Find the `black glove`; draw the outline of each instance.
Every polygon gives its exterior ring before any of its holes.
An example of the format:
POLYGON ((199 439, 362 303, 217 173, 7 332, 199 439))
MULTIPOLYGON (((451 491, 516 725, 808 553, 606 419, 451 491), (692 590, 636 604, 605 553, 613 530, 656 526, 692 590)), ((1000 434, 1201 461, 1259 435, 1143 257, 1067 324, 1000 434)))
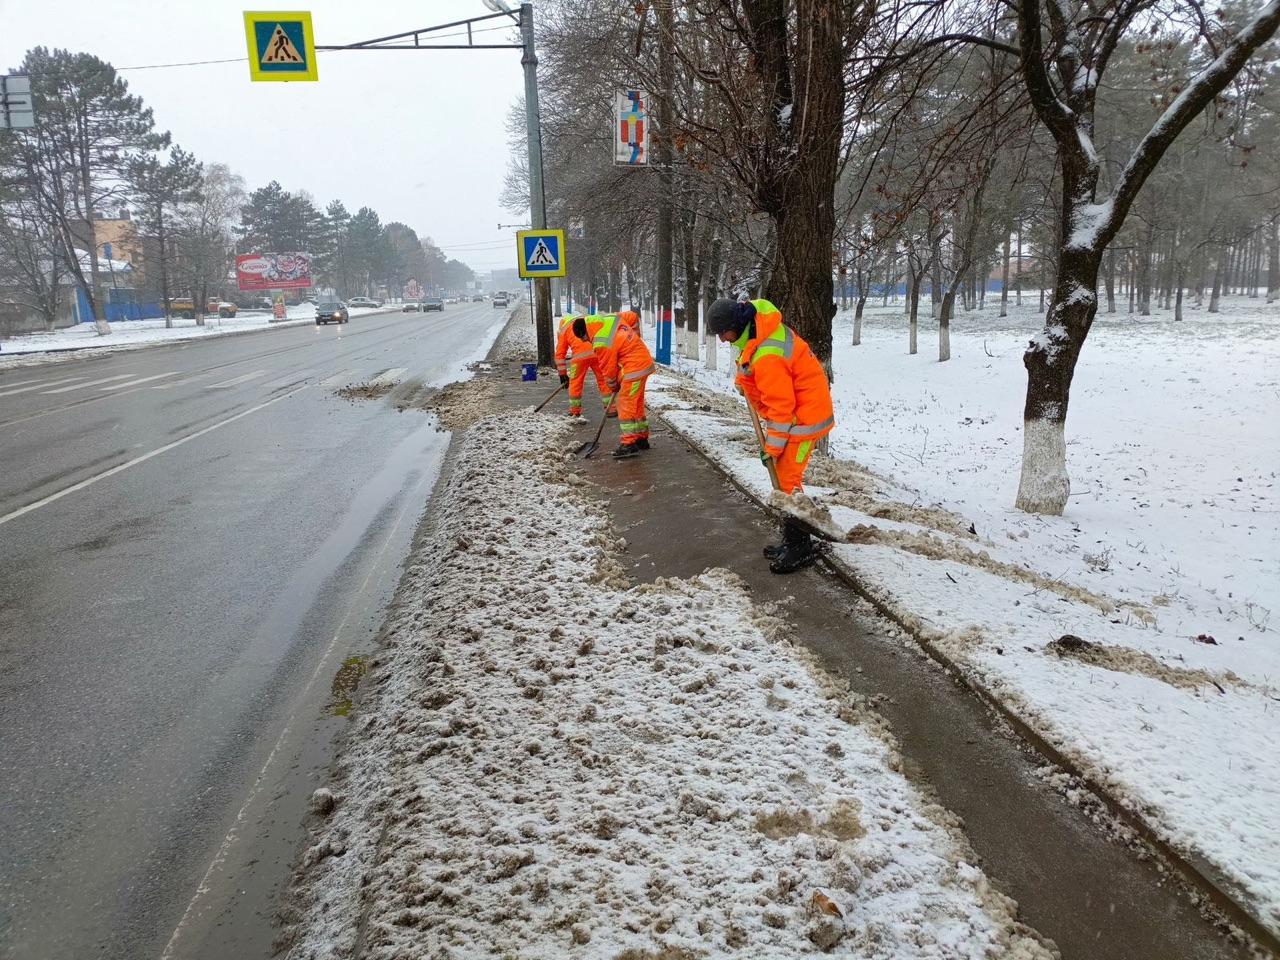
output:
POLYGON ((559 378, 560 380, 560 385, 563 387, 567 387, 570 382, 570 377, 566 374, 560 374, 559 378))

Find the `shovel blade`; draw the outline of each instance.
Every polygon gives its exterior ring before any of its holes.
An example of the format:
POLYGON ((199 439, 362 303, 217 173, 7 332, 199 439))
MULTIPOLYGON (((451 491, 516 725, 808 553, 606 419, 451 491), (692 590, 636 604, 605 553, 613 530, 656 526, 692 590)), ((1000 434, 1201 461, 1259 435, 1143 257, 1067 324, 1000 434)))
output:
POLYGON ((580 459, 587 459, 591 457, 598 448, 600 442, 594 441, 588 441, 583 444, 577 449, 576 454, 580 459))

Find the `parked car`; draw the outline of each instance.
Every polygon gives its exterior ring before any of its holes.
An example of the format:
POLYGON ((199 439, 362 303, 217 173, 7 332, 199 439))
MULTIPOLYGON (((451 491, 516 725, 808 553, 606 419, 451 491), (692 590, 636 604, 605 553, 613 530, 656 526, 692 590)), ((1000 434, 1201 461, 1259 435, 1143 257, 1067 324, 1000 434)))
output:
POLYGON ((482 302, 485 298, 483 294, 476 293, 471 298, 471 302, 482 302))
MULTIPOLYGON (((227 301, 222 301, 216 298, 211 298, 206 302, 205 315, 217 315, 224 318, 228 318, 236 316, 238 309, 235 304, 227 301)), ((195 318, 195 300, 191 297, 171 298, 169 302, 171 311, 182 318, 191 319, 195 318)))
POLYGON ((418 312, 420 309, 420 304, 416 301, 409 300, 405 302, 402 307, 402 312, 418 312))
POLYGON ((252 305, 254 309, 260 309, 271 310, 274 305, 270 296, 260 296, 253 299, 252 305))
POLYGON ((509 301, 508 297, 505 293, 499 292, 494 295, 492 301, 492 306, 496 308, 504 308, 509 305, 509 301))
POLYGON ((439 297, 428 297, 423 299, 421 308, 423 312, 435 310, 436 311, 444 311, 444 300, 439 297))
POLYGON ((330 322, 347 323, 350 319, 348 306, 340 301, 330 301, 317 304, 316 325, 325 324, 330 322))
POLYGON ((348 302, 348 306, 352 308, 360 307, 365 308, 378 308, 383 305, 382 301, 366 297, 353 297, 348 302))

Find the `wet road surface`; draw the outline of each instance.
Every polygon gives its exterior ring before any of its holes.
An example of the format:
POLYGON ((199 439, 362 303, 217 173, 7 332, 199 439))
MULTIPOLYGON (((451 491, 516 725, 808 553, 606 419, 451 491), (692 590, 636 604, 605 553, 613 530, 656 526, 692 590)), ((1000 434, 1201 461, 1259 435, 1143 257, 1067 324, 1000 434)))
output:
POLYGON ((355 318, 347 326, 301 327, 0 371, 0 771, 0 958, 266 956, 273 892, 286 878, 311 777, 328 761, 328 743, 345 722, 327 712, 333 676, 351 651, 369 646, 449 439, 422 413, 393 414, 385 401, 351 403, 333 395, 340 386, 363 381, 446 383, 483 352, 507 313, 486 303, 452 305, 442 314, 379 313, 355 318))

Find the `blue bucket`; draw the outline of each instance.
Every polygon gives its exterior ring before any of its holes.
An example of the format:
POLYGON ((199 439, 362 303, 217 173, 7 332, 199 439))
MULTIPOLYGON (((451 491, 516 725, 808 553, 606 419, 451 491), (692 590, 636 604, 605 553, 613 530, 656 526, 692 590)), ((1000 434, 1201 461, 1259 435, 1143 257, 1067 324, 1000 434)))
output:
POLYGON ((537 363, 525 363, 521 365, 522 371, 521 376, 522 381, 537 381, 537 363))

